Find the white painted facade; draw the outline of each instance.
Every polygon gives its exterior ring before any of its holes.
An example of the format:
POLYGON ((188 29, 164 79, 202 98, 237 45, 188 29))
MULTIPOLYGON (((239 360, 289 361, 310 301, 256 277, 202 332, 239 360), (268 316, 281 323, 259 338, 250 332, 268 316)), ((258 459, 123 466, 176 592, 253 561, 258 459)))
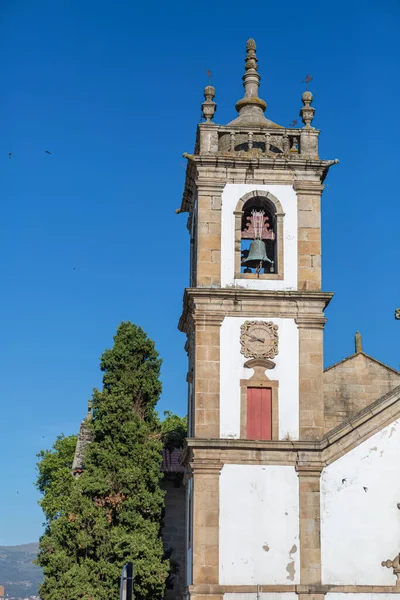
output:
POLYGON ((293 592, 260 592, 258 593, 227 593, 223 595, 223 600, 298 600, 298 595, 293 592))
MULTIPOLYGON (((392 570, 381 566, 381 562, 388 559, 393 560, 400 550, 400 512, 396 505, 400 502, 399 456, 400 440, 400 419, 389 425, 324 469, 321 481, 321 524, 322 584, 353 585, 395 585, 396 578, 392 570)), ((372 598, 373 594, 364 594, 367 598, 372 598)), ((357 599, 362 600, 362 594, 357 594, 357 599)), ((379 600, 383 600, 383 595, 379 594, 379 600)), ((347 598, 353 594, 346 594, 347 598)), ((338 595, 334 594, 336 600, 338 595)))
MULTIPOLYGON (((253 318, 259 321, 270 321, 278 325, 279 345, 279 353, 274 359, 275 369, 265 371, 269 379, 279 381, 279 439, 288 439, 297 440, 299 436, 299 352, 298 329, 295 319, 272 318, 260 317, 253 318)), ((225 317, 221 325, 220 338, 220 434, 221 438, 240 438, 240 379, 250 379, 255 370, 243 366, 247 360, 240 351, 240 327, 248 319, 239 317, 225 317)))
POLYGON ((400 593, 389 594, 387 593, 361 593, 327 593, 325 597, 326 600, 400 600, 400 593))
POLYGON ((220 477, 220 518, 219 523, 220 585, 295 584, 299 583, 299 514, 298 477, 293 466, 238 465, 224 464, 220 477))
POLYGON ((222 194, 221 221, 221 287, 236 285, 235 286, 261 290, 297 290, 297 268, 298 262, 297 241, 298 237, 297 226, 297 197, 292 185, 259 185, 237 184, 226 184, 222 194), (280 201, 284 213, 283 222, 284 254, 284 280, 235 279, 234 258, 235 236, 235 217, 234 212, 240 199, 249 192, 258 190, 269 192, 280 201))

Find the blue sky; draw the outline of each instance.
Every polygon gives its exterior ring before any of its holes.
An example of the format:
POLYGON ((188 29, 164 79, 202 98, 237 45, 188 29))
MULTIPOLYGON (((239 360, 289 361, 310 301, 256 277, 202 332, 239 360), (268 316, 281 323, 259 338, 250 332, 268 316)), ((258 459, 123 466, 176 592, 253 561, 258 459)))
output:
POLYGON ((400 83, 398 78, 400 6, 396 0, 353 2, 264 2, 253 5, 234 0, 211 3, 107 0, 2 0, 0 8, 0 121, 0 158, 2 287, 0 320, 1 408, 1 443, 0 545, 36 541, 43 521, 34 486, 36 452, 52 444, 57 434, 77 432, 93 387, 102 383, 97 361, 103 350, 111 345, 118 322, 129 319, 141 325, 155 341, 164 360, 162 375, 164 389, 159 408, 186 414, 186 398, 184 336, 177 331, 183 290, 188 281, 188 238, 185 215, 176 215, 184 185, 184 152, 192 151, 207 69, 212 70, 218 105, 215 122, 226 123, 235 117, 234 103, 241 97, 245 41, 250 37, 257 39, 261 84, 260 95, 268 102, 267 117, 285 126, 298 117, 304 76, 312 73, 316 127, 321 128, 320 153, 326 159, 340 158, 340 165, 331 168, 323 198, 323 288, 337 293, 326 313, 325 360, 327 366, 352 353, 354 331, 362 331, 365 351, 399 369, 400 323, 393 319, 394 308, 400 305, 398 180, 400 83))

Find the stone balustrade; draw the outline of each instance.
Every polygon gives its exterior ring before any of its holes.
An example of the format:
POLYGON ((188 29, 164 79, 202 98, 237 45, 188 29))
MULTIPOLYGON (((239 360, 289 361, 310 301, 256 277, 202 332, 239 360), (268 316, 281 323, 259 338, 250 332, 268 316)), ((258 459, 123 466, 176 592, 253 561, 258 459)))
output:
POLYGON ((241 127, 219 126, 209 122, 199 124, 199 136, 196 150, 198 154, 211 154, 230 157, 231 156, 255 156, 277 158, 281 155, 285 156, 318 159, 318 139, 319 131, 307 126, 301 129, 275 127, 271 128, 261 127, 241 127))

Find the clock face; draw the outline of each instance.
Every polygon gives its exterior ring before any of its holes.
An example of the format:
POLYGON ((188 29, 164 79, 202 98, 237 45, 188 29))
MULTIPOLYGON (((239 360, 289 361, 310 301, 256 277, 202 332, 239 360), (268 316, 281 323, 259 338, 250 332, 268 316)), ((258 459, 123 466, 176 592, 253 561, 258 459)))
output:
POLYGON ((246 321, 241 328, 241 352, 245 357, 252 358, 274 358, 278 352, 278 326, 271 322, 255 321, 246 321))

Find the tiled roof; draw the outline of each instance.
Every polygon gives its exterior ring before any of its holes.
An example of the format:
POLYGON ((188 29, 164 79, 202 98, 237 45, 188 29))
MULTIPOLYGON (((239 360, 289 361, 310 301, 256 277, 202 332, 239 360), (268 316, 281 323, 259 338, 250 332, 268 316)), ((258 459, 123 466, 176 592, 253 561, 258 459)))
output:
POLYGON ((173 449, 165 448, 162 451, 162 471, 166 473, 183 473, 185 469, 182 464, 182 459, 183 449, 171 448, 173 449))

